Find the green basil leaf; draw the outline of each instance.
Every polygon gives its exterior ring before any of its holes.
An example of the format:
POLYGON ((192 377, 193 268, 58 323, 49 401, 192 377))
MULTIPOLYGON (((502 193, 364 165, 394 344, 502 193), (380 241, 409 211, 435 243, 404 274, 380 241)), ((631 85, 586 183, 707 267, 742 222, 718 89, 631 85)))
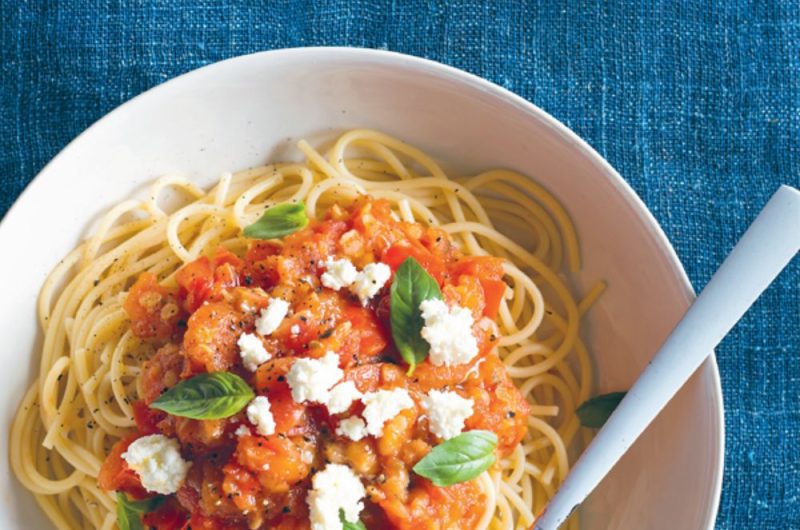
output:
POLYGON ((627 392, 616 392, 597 396, 588 400, 582 404, 576 409, 576 413, 582 425, 586 427, 597 428, 602 427, 624 397, 627 392))
POLYGON ((244 380, 233 373, 221 372, 201 374, 180 383, 170 389, 153 402, 150 406, 176 416, 198 419, 217 419, 229 417, 241 411, 254 397, 254 392, 244 380))
POLYGON ((295 232, 305 227, 308 223, 308 219, 305 212, 305 204, 302 201, 294 203, 284 203, 268 208, 259 220, 243 229, 243 232, 246 237, 257 239, 273 239, 280 238, 295 232))
POLYGON ((493 465, 496 459, 495 450, 497 443, 497 437, 492 431, 474 430, 465 432, 438 445, 413 467, 413 471, 419 475, 429 479, 435 486, 447 486, 471 480, 493 465))
POLYGON ((347 521, 345 518, 345 514, 343 509, 339 509, 339 518, 343 525, 343 530, 366 530, 364 523, 360 520, 356 521, 355 523, 347 521))
POLYGON ((152 512, 160 506, 167 499, 163 495, 140 501, 129 500, 125 494, 117 492, 117 523, 120 530, 144 530, 141 518, 146 514, 152 512))
POLYGON ((407 257, 397 270, 391 286, 390 315, 392 336, 396 347, 402 357, 409 365, 408 376, 412 373, 417 365, 427 357, 429 349, 429 343, 422 338, 421 333, 424 323, 419 307, 421 302, 430 299, 441 299, 442 295, 437 281, 412 257, 407 257))

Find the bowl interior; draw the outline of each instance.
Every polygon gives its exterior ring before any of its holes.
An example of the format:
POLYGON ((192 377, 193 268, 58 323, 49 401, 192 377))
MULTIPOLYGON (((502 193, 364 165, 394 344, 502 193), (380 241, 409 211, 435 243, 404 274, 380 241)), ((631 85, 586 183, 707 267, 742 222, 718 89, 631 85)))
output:
MULTIPOLYGON (((583 331, 596 363, 598 392, 628 388, 679 318, 692 296, 687 279, 664 235, 639 199, 595 152, 543 112, 489 83, 435 63, 384 52, 340 49, 299 49, 246 56, 192 72, 144 94, 107 116, 78 138, 44 169, 0 225, 0 248, 25 248, 26 260, 0 260, 1 277, 11 278, 0 306, 0 363, 18 365, 0 388, 3 418, 8 427, 24 390, 36 374, 37 359, 30 357, 40 343, 35 321, 35 302, 42 280, 51 267, 79 241, 98 214, 163 173, 178 172, 207 185, 222 172, 298 155, 293 146, 297 139, 323 140, 348 127, 372 127, 395 135, 468 172, 502 166, 526 173, 545 185, 563 202, 577 225, 584 257, 583 270, 569 279, 580 292, 600 277, 606 279, 610 288, 594 308, 583 331)), ((698 372, 583 507, 583 528, 711 528, 718 502, 722 462, 722 404, 716 365, 711 359, 698 372)), ((32 499, 13 478, 5 458, 0 461, 0 528, 48 528, 32 499)), ((2 452, 7 455, 7 439, 2 439, 2 452)))

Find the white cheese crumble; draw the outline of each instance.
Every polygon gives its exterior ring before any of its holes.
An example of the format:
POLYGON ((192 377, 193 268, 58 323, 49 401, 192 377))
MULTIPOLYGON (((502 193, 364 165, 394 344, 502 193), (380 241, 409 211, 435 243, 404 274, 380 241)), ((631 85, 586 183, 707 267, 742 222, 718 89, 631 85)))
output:
POLYGON ((362 393, 358 390, 352 381, 346 381, 335 386, 331 389, 326 403, 328 410, 331 414, 337 414, 345 412, 351 407, 352 403, 362 397, 362 393))
POLYGON ((272 298, 269 302, 268 306, 260 311, 260 315, 255 322, 256 330, 260 335, 265 336, 272 334, 278 328, 288 312, 289 308, 288 302, 278 298, 272 298))
POLYGON ((383 263, 370 263, 364 267, 362 271, 358 273, 350 289, 353 293, 359 297, 362 305, 366 305, 370 298, 371 298, 380 291, 391 276, 391 268, 387 265, 383 263))
POLYGON ((344 520, 355 524, 359 519, 360 512, 364 509, 363 499, 365 495, 365 489, 360 480, 350 468, 344 465, 336 464, 328 464, 324 470, 316 473, 312 479, 312 488, 306 500, 310 510, 311 530, 343 530, 343 524, 340 518, 340 511, 344 511, 344 520))
POLYGON ((334 351, 329 351, 320 359, 314 359, 302 358, 295 361, 287 374, 286 379, 291 389, 293 400, 299 403, 306 401, 325 403, 329 395, 329 389, 341 380, 344 374, 339 367, 339 357, 334 351))
POLYGON ((329 288, 337 291, 352 284, 356 279, 358 273, 357 270, 350 260, 346 259, 335 259, 329 258, 323 263, 326 268, 326 272, 322 274, 321 279, 322 285, 329 288))
POLYGON ((422 407, 426 410, 429 422, 430 430, 437 436, 446 440, 454 437, 460 434, 464 427, 464 423, 473 413, 473 401, 462 397, 457 392, 431 390, 421 401, 422 407))
POLYGON ((379 437, 382 435, 384 424, 389 420, 393 418, 400 412, 405 409, 413 407, 414 403, 406 389, 398 388, 390 390, 380 390, 365 394, 362 400, 365 405, 365 408, 362 414, 367 423, 366 432, 372 436, 379 437))
POLYGON ((421 335, 430 345, 429 359, 435 366, 462 364, 468 362, 478 354, 478 347, 476 339, 472 332, 474 322, 471 312, 467 309, 457 305, 450 309, 443 300, 436 299, 430 299, 422 302, 419 307, 425 324, 421 331, 421 335))
POLYGON ((290 332, 292 336, 298 336, 301 330, 299 325, 297 324, 291 325, 290 332))
POLYGON ((256 396, 247 407, 246 412, 248 419, 256 428, 257 433, 263 436, 267 436, 275 433, 275 422, 271 410, 270 403, 267 397, 263 396, 256 396))
POLYGON ((259 365, 267 361, 271 356, 264 347, 262 342, 259 337, 254 334, 248 333, 243 333, 236 342, 240 350, 240 354, 244 367, 251 372, 256 371, 259 365))
POLYGON ((354 441, 358 441, 367 436, 366 425, 363 419, 353 416, 340 421, 335 434, 346 437, 354 441))
POLYGON ((251 434, 250 430, 247 426, 242 424, 235 430, 234 434, 238 437, 247 436, 251 434))
POLYGON ((159 434, 143 436, 133 442, 122 456, 130 468, 136 472, 140 479, 143 487, 148 491, 165 495, 173 494, 180 488, 185 479, 190 464, 181 457, 178 441, 159 434))

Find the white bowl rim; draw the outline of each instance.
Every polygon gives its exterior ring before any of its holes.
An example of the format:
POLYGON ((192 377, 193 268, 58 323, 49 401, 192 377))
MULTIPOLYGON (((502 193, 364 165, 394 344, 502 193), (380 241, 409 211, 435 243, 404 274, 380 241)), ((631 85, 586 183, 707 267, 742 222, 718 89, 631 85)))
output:
MULTIPOLYGON (((613 166, 590 145, 573 131, 540 107, 513 92, 490 81, 460 69, 433 60, 387 50, 353 47, 340 47, 313 46, 284 48, 257 52, 232 57, 194 69, 148 89, 116 107, 93 123, 61 149, 37 174, 29 183, 0 220, 0 238, 4 232, 4 227, 10 225, 7 221, 34 190, 47 184, 43 176, 67 152, 72 145, 138 100, 171 85, 185 82, 193 77, 237 61, 259 60, 264 57, 275 58, 288 58, 292 56, 325 55, 332 59, 376 59, 386 63, 408 67, 454 80, 505 100, 548 125, 553 131, 572 143, 587 155, 620 194, 646 223, 646 227, 658 245, 672 271, 679 280, 687 302, 692 301, 696 295, 687 274, 672 245, 660 225, 644 202, 613 166)), ((720 503, 724 465, 725 445, 725 427, 723 398, 720 375, 715 353, 713 352, 706 361, 711 371, 713 406, 717 414, 719 430, 718 436, 717 459, 714 466, 714 481, 710 504, 706 510, 706 528, 710 529, 714 527, 720 503)))

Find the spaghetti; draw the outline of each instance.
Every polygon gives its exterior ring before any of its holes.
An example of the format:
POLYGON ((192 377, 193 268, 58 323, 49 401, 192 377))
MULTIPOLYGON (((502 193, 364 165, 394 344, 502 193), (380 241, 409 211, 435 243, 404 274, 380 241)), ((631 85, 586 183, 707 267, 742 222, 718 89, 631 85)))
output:
MULTIPOLYGON (((495 255, 505 258, 505 278, 509 287, 499 309, 499 354, 514 382, 532 408, 525 437, 512 453, 476 479, 487 500, 478 529, 528 529, 562 480, 589 435, 576 418, 575 408, 589 397, 592 373, 588 350, 579 336, 580 319, 605 288, 600 282, 581 300, 576 302, 559 271, 577 271, 581 262, 575 231, 563 207, 541 186, 514 171, 492 170, 473 176, 450 178, 425 152, 374 130, 352 130, 339 137, 324 155, 302 140, 298 146, 306 157, 305 163, 279 163, 224 175, 208 193, 180 176, 165 176, 155 182, 145 200, 129 200, 116 205, 102 218, 94 234, 60 262, 44 282, 37 310, 44 337, 39 374, 23 399, 11 430, 10 458, 15 473, 58 529, 116 528, 115 498, 98 487, 97 475, 112 444, 134 428, 133 401, 141 397, 141 366, 155 351, 132 333, 123 305, 128 289, 143 271, 157 275, 163 286, 174 286, 177 269, 220 246, 241 256, 249 245, 240 230, 255 221, 268 205, 303 200, 309 218, 319 218, 334 204, 347 204, 364 195, 389 201, 398 220, 441 228, 467 256, 495 255), (191 198, 173 213, 159 206, 164 193, 177 190, 191 198), (524 234, 524 245, 503 233, 524 234)), ((571 518, 569 528, 577 528, 577 517, 571 518)))

